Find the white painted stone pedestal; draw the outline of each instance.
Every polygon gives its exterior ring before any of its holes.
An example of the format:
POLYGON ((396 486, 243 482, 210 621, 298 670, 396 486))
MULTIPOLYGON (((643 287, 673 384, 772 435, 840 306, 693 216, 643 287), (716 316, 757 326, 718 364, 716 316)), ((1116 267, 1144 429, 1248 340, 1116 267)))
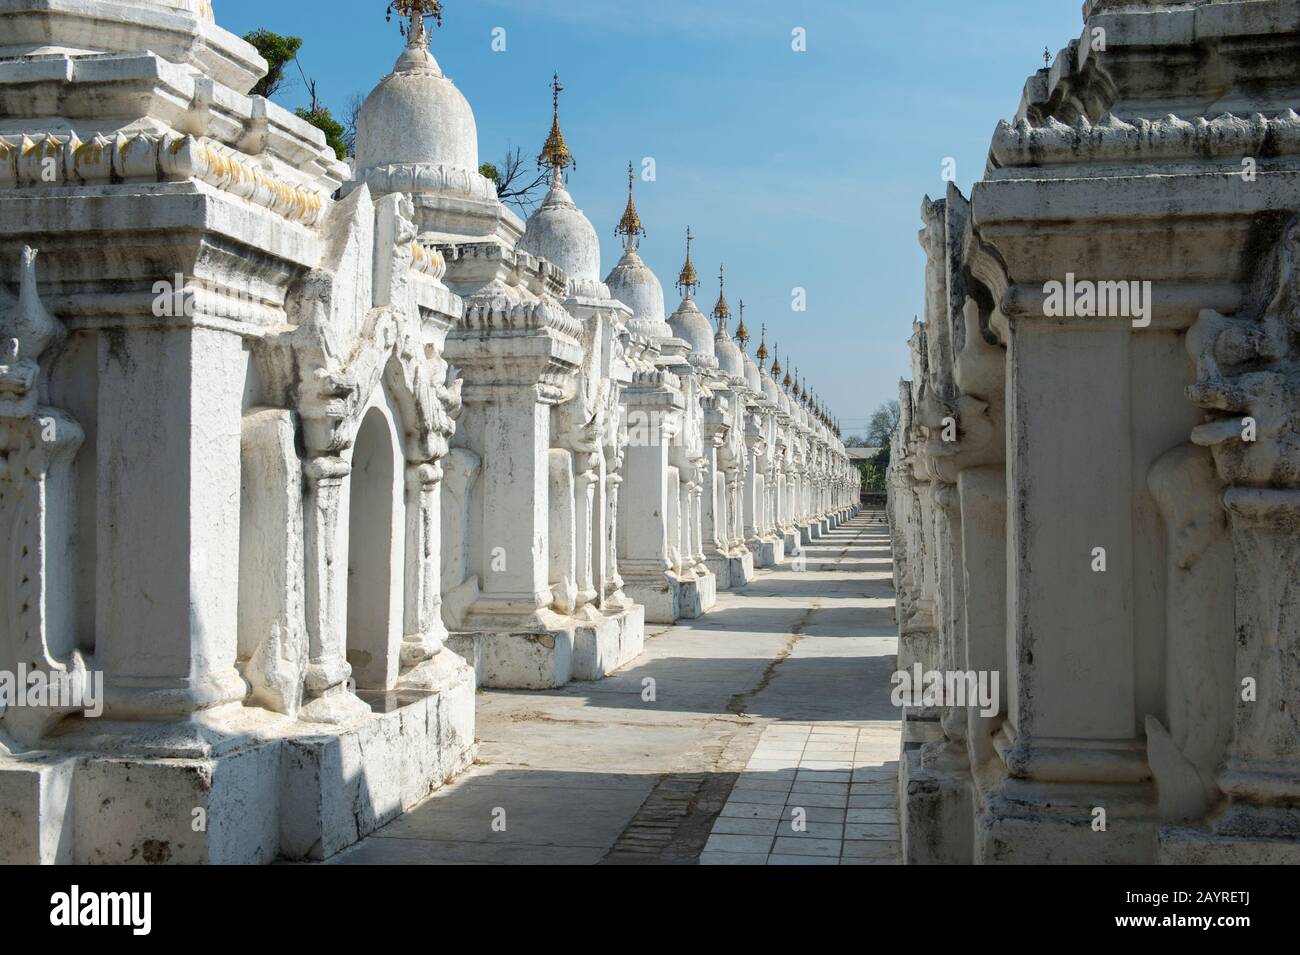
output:
POLYGON ((753 554, 753 560, 756 567, 763 568, 773 567, 783 562, 785 557, 784 542, 783 538, 775 538, 771 539, 760 539, 756 544, 753 554))
POLYGON ((0 815, 7 819, 0 854, 1 864, 262 864, 279 858, 323 860, 388 823, 472 764, 474 756, 474 674, 457 655, 443 652, 434 657, 441 690, 431 693, 399 692, 375 697, 375 712, 343 725, 306 724, 263 710, 232 705, 199 714, 189 724, 142 724, 73 719, 45 749, 0 757, 0 815), (194 831, 199 811, 206 827, 194 831))
POLYGON ((950 740, 937 740, 916 748, 905 748, 901 757, 899 781, 900 791, 900 835, 906 864, 970 864, 973 854, 972 784, 968 762, 950 740))

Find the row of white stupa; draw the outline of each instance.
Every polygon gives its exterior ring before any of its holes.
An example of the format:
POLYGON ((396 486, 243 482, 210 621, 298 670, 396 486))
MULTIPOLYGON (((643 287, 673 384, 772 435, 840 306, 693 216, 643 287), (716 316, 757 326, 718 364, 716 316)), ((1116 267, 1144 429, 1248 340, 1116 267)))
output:
POLYGON ((552 191, 525 228, 479 171, 474 114, 428 52, 423 18, 436 3, 412 3, 405 51, 360 111, 355 166, 339 163, 314 126, 250 91, 267 66, 249 45, 215 24, 206 0, 17 0, 0 6, 0 410, 0 671, 100 684, 95 701, 67 695, 40 707, 0 699, 0 861, 248 861, 329 856, 412 806, 473 761, 475 686, 546 687, 602 676, 640 653, 645 623, 703 614, 721 587, 739 586, 851 512, 858 482, 828 416, 735 345, 720 296, 717 333, 693 303, 694 267, 682 270, 683 305, 665 322, 662 286, 636 253, 641 226, 631 201, 620 229, 627 253, 602 284, 598 237, 563 188, 568 156, 557 122, 544 153, 555 172, 552 191))
MULTIPOLYGON (((549 446, 515 447, 515 454, 552 455, 550 503, 567 516, 570 484, 592 484, 593 517, 578 512, 579 539, 556 561, 557 541, 549 540, 548 608, 565 619, 541 618, 552 632, 566 633, 575 618, 590 625, 573 639, 573 664, 547 647, 540 660, 535 640, 501 639, 508 631, 470 605, 464 620, 456 619, 462 599, 444 594, 453 629, 480 634, 473 643, 453 637, 457 647, 477 660, 480 679, 491 686, 562 684, 569 675, 596 677, 636 655, 641 645, 640 607, 652 623, 699 616, 711 607, 717 590, 749 582, 754 567, 773 566, 848 512, 856 499, 857 477, 832 421, 776 360, 769 369, 765 341, 751 358, 742 307, 735 340, 728 331, 730 309, 722 290, 713 311, 716 330, 693 301, 698 284, 687 231, 687 255, 677 283, 683 301, 666 320, 663 285, 637 252, 643 229, 631 190, 635 181, 630 164, 628 204, 617 229, 625 253, 602 283, 598 234, 566 190, 565 173, 574 163, 559 124, 559 77, 553 82, 555 117, 538 163, 552 171, 550 192, 519 234, 516 217, 490 195, 478 169, 476 125, 469 105, 429 52, 420 18, 408 28, 408 46, 391 73, 365 101, 359 116, 354 179, 377 193, 398 190, 412 195, 421 242, 447 245, 449 287, 474 302, 483 299, 482 273, 461 281, 456 265, 469 237, 527 254, 562 271, 565 285, 554 294, 583 325, 585 361, 575 386, 577 398, 557 404, 549 446), (583 454, 583 439, 569 436, 586 428, 592 453, 600 444, 603 459, 596 468, 579 462, 570 480, 565 453, 583 454), (483 208, 466 214, 463 179, 483 208)), ((479 601, 486 583, 481 575, 471 587, 479 601)), ((500 506, 510 510, 521 503, 513 492, 500 506)), ((447 355, 458 362, 454 334, 447 355)))

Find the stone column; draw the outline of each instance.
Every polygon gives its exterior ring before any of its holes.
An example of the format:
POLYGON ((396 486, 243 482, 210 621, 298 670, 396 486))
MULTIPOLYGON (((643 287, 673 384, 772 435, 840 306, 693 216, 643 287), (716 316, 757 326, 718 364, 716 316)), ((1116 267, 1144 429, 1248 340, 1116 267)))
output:
POLYGON ((673 572, 679 577, 684 576, 682 503, 682 484, 679 470, 674 466, 669 466, 667 474, 666 493, 666 509, 667 521, 665 530, 667 537, 669 557, 673 572))
POLYGON ((121 719, 175 719, 218 704, 242 700, 246 689, 235 667, 237 651, 238 549, 242 388, 231 385, 244 379, 245 353, 239 336, 203 328, 127 327, 109 330, 99 336, 98 420, 95 432, 100 507, 97 545, 96 658, 105 675, 105 715, 121 719))
POLYGON ((1012 778, 1012 792, 1035 792, 990 821, 979 838, 980 859, 989 859, 1000 844, 1014 846, 1005 858, 1043 859, 1058 851, 1077 859, 1138 859, 1150 854, 1150 830, 1136 829, 1123 817, 1142 812, 1140 787, 1149 779, 1144 743, 1136 737, 1139 720, 1135 682, 1133 472, 1131 443, 1108 441, 1104 460, 1081 435, 1129 434, 1132 399, 1128 377, 1115 371, 1128 368, 1129 333, 1082 323, 1061 327, 1026 318, 1013 322, 1008 353, 1008 509, 1011 514, 1008 543, 1008 714, 995 744, 1012 778), (1100 800, 1098 787, 1105 787, 1110 833, 1095 834, 1087 824, 1100 800), (1087 401, 1043 402, 1044 393, 1087 395, 1087 401), (1019 833, 1010 844, 1004 834, 1011 828, 1019 833), (1025 825, 1033 825, 1034 837, 1025 839, 1025 825))
POLYGON ((707 573, 706 558, 706 543, 704 535, 704 507, 706 483, 711 485, 713 472, 712 463, 707 459, 712 457, 714 453, 712 447, 705 447, 707 458, 698 460, 695 472, 695 479, 692 489, 691 499, 692 517, 693 557, 698 573, 707 573))
MULTIPOLYGON (((1007 501, 1005 468, 999 464, 964 469, 957 478, 961 512, 961 564, 964 574, 965 668, 1004 676, 1007 671, 1006 610, 1006 531, 1007 501)), ((994 757, 993 738, 1004 716, 1006 687, 1002 686, 1003 705, 998 713, 986 717, 973 707, 968 712, 969 724, 967 734, 970 763, 980 767, 994 757)))
POLYGON ((1300 306, 1300 218, 1294 218, 1282 231, 1272 252, 1259 263, 1259 300, 1231 318, 1206 309, 1186 335, 1186 348, 1196 363, 1198 378, 1187 394, 1210 418, 1192 431, 1192 442, 1212 449, 1219 478, 1228 486, 1222 498, 1228 513, 1234 558, 1235 656, 1232 731, 1216 782, 1226 798, 1208 820, 1208 828, 1161 830, 1162 859, 1170 862, 1295 864, 1300 861, 1300 738, 1296 715, 1300 707, 1300 450, 1300 431, 1295 412, 1300 386, 1300 351, 1294 338, 1300 306))
POLYGON ((549 462, 547 524, 548 581, 551 597, 548 602, 551 608, 562 614, 572 614, 576 608, 577 591, 575 558, 577 543, 576 529, 578 525, 576 484, 574 470, 574 455, 567 450, 551 448, 548 453, 549 462))
POLYGON ((751 448, 749 454, 743 489, 743 527, 747 546, 752 550, 757 550, 761 537, 760 527, 761 509, 762 476, 758 468, 758 453, 751 448))
POLYGON ((666 446, 657 443, 645 445, 629 444, 626 455, 625 475, 619 493, 622 500, 636 502, 636 508, 626 508, 618 523, 620 569, 628 576, 662 574, 672 568, 668 547, 669 484, 668 451, 666 446))
POLYGON ((706 447, 706 462, 704 467, 703 492, 703 504, 701 516, 703 549, 706 556, 715 556, 722 552, 726 535, 726 521, 725 510, 721 505, 725 505, 725 495, 719 489, 723 479, 718 469, 718 454, 716 446, 711 444, 706 447))
POLYGON ((441 614, 441 491, 442 469, 438 462, 407 465, 406 548, 404 635, 401 656, 403 668, 415 667, 439 653, 447 633, 441 614))
POLYGON ((605 597, 612 602, 616 596, 621 594, 624 584, 619 567, 619 550, 618 546, 619 526, 618 520, 619 510, 620 487, 624 480, 621 474, 612 471, 605 478, 605 493, 607 520, 605 532, 606 543, 605 552, 606 561, 605 586, 605 597))
POLYGON ((736 549, 747 549, 745 543, 743 521, 743 490, 745 482, 743 474, 743 468, 739 467, 728 474, 727 490, 728 496, 728 525, 731 546, 736 549))
POLYGON ((309 459, 304 466, 305 488, 304 556, 306 571, 305 599, 309 660, 305 680, 305 691, 309 701, 303 708, 303 719, 316 722, 343 722, 369 709, 353 693, 348 684, 352 670, 346 659, 348 516, 346 484, 351 467, 340 457, 321 456, 309 459))
POLYGON ((580 453, 577 457, 576 493, 578 525, 576 529, 578 586, 577 602, 579 607, 591 604, 598 607, 603 603, 604 589, 599 573, 603 563, 605 513, 603 500, 597 490, 603 488, 604 461, 602 453, 580 453))
POLYGON ((1235 852, 1221 854, 1225 861, 1300 862, 1300 771, 1300 739, 1296 718, 1300 659, 1300 489, 1230 487, 1223 498, 1229 514, 1236 562, 1236 701, 1233 733, 1218 782, 1230 803, 1212 823, 1219 840, 1233 840, 1235 852), (1266 847, 1254 840, 1270 840, 1266 847))
MULTIPOLYGON (((68 679, 73 688, 88 675, 85 651, 92 650, 83 634, 94 630, 77 605, 78 550, 90 550, 88 537, 95 529, 80 526, 75 461, 86 437, 82 427, 64 410, 39 402, 50 399, 49 364, 40 360, 67 332, 41 305, 37 287, 36 250, 24 246, 21 254, 20 294, 16 303, 0 293, 0 462, 0 542, 0 592, 5 604, 5 622, 0 627, 0 653, 5 669, 27 666, 30 674, 41 673, 53 680, 68 679)), ((39 739, 77 708, 11 706, 0 712, 0 735, 24 748, 42 748, 39 739)), ((0 848, 0 860, 17 861, 29 851, 48 859, 51 846, 42 848, 24 834, 26 809, 15 808, 15 795, 27 787, 10 783, 1 815, 6 816, 6 848, 0 848)))
POLYGON ((535 384, 484 386, 468 385, 463 394, 467 412, 481 418, 484 447, 480 485, 482 489, 480 595, 469 615, 470 626, 488 629, 522 629, 543 624, 542 613, 552 601, 549 574, 549 495, 550 405, 539 401, 535 384))
POLYGON ((683 400, 677 377, 665 371, 640 371, 624 394, 628 432, 622 486, 619 490, 618 559, 626 593, 635 602, 645 606, 647 622, 672 623, 681 615, 682 590, 670 554, 670 524, 671 514, 669 486, 676 470, 670 467, 670 449, 682 426, 683 400))

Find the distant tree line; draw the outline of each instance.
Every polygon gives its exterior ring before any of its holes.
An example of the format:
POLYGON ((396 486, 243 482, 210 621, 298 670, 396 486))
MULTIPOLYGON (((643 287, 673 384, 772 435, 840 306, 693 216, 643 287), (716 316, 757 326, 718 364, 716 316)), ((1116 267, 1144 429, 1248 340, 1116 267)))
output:
POLYGON ((862 474, 864 488, 873 491, 884 491, 890 460, 892 440, 898 430, 901 417, 900 403, 895 400, 883 403, 872 414, 865 437, 853 436, 846 441, 846 447, 877 448, 877 453, 870 458, 854 462, 862 474))

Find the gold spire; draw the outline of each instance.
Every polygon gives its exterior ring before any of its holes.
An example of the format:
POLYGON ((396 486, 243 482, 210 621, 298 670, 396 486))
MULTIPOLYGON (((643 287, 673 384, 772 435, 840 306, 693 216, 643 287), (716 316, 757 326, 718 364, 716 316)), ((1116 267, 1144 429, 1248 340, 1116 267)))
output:
POLYGON ((625 250, 630 251, 638 248, 640 239, 646 235, 635 205, 633 195, 633 184, 635 180, 632 161, 628 162, 628 204, 616 229, 616 234, 622 237, 623 246, 625 250))
POLYGON ((558 73, 554 73, 551 86, 553 91, 553 123, 550 133, 538 158, 538 166, 553 169, 553 183, 559 183, 564 169, 571 167, 576 168, 576 163, 563 136, 558 115, 558 104, 559 94, 565 89, 558 79, 558 73))
POLYGON ((747 351, 747 345, 750 336, 744 322, 744 303, 742 299, 739 303, 739 321, 735 337, 742 351, 747 351))
POLYGON ((761 330, 760 344, 755 356, 759 359, 759 365, 762 371, 768 357, 768 351, 765 344, 765 323, 762 323, 761 330))
POLYGON ((725 298, 725 265, 720 266, 719 277, 720 293, 712 313, 719 326, 719 330, 725 332, 730 315, 730 310, 725 298))
POLYGON ((773 351, 773 364, 771 370, 771 374, 775 382, 781 373, 782 369, 779 360, 778 348, 774 342, 773 351))
POLYGON ((792 383, 792 377, 789 369, 787 369, 782 384, 782 385, 788 392, 792 383))
POLYGON ((698 276, 691 258, 691 244, 694 239, 689 224, 686 231, 686 259, 677 281, 676 286, 685 298, 691 298, 698 289, 699 285, 698 276))
POLYGON ((408 47, 423 47, 428 43, 424 20, 431 17, 439 28, 442 24, 442 3, 438 0, 392 0, 387 7, 386 20, 390 22, 394 14, 407 20, 406 24, 401 26, 401 32, 407 39, 408 47))

